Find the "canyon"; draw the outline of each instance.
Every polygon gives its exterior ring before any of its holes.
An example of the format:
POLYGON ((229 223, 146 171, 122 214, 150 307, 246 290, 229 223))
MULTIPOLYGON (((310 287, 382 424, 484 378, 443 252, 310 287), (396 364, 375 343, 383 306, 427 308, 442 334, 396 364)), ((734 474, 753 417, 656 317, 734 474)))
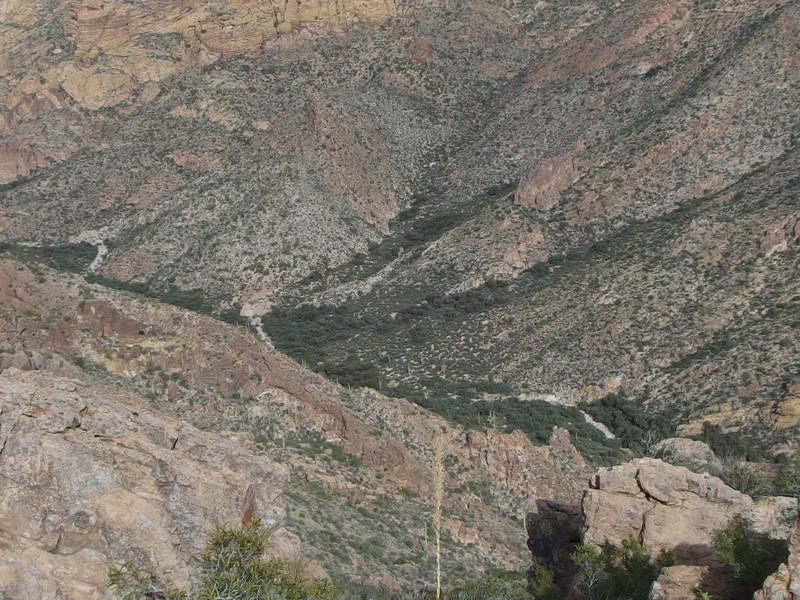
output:
MULTIPOLYGON (((633 536, 652 556, 697 534, 705 553, 663 570, 652 589, 652 600, 692 598, 698 581, 719 567, 708 550, 714 533, 742 514, 762 534, 790 542, 790 557, 764 584, 758 600, 797 597, 797 534, 774 516, 797 507, 777 483, 800 443, 800 164, 798 160, 800 4, 790 0, 539 0, 285 0, 6 0, 0 7, 0 483, 0 596, 11 598, 107 598, 108 565, 133 560, 171 574, 181 588, 198 583, 197 557, 214 525, 256 513, 271 530, 275 554, 305 560, 308 574, 385 590, 429 585, 434 573, 431 470, 437 439, 444 444, 446 471, 442 557, 454 582, 499 569, 524 571, 537 553, 560 569, 577 542, 615 548, 633 536), (729 487, 731 464, 768 482, 754 497, 729 487), (550 537, 554 522, 570 533, 544 551, 531 531, 550 537), (665 540, 657 524, 675 522, 682 540, 665 540)), ((715 599, 742 592, 721 584, 715 599)))

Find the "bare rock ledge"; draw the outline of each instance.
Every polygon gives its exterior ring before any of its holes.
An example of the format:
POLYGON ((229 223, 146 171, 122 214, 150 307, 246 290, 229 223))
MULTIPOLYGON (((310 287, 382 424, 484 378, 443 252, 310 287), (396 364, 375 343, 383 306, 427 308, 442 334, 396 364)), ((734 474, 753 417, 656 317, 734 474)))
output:
POLYGON ((110 562, 133 559, 151 562, 159 572, 167 572, 176 584, 186 584, 194 577, 187 558, 203 549, 208 531, 217 523, 239 522, 248 503, 269 526, 280 526, 285 515, 279 497, 288 476, 286 469, 225 439, 151 412, 132 394, 35 372, 9 368, 0 375, 0 524, 0 598, 90 600, 111 597, 105 585, 110 562))

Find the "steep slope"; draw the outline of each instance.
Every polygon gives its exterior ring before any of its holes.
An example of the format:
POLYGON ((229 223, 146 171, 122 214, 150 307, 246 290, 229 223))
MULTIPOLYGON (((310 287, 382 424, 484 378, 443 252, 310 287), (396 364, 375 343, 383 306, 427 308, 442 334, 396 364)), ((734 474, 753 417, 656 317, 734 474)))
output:
POLYGON ((101 275, 158 290, 198 288, 216 303, 243 305, 248 313, 267 305, 272 292, 299 278, 343 263, 388 232, 388 222, 407 204, 434 151, 479 117, 479 106, 523 66, 534 40, 500 8, 484 2, 468 8, 453 4, 396 7, 390 2, 320 3, 296 14, 300 2, 279 5, 288 16, 265 18, 261 13, 273 10, 259 2, 195 5, 179 2, 148 4, 75 2, 57 5, 13 3, 7 14, 19 26, 8 33, 6 44, 20 54, 10 56, 5 85, 2 135, 5 146, 3 238, 18 241, 114 241, 101 275), (380 27, 367 25, 391 18, 380 27))
MULTIPOLYGON (((217 522, 239 523, 248 508, 271 528, 281 528, 286 518, 280 497, 289 474, 286 468, 214 434, 202 432, 185 423, 157 415, 137 396, 108 386, 99 386, 38 372, 10 368, 0 373, 0 481, 4 482, 0 513, 4 524, 0 539, 0 592, 5 598, 26 599, 64 598, 82 600, 112 597, 106 586, 110 564, 128 562, 155 565, 159 572, 169 572, 174 583, 185 586, 195 574, 189 560, 204 550, 206 536, 217 522)), ((287 553, 298 549, 287 546, 280 550, 287 553)))
MULTIPOLYGON (((587 468, 562 431, 554 435, 551 446, 535 446, 523 435, 488 431, 465 431, 407 401, 387 398, 369 390, 340 388, 266 346, 247 330, 132 294, 111 290, 36 264, 3 259, 0 263, 0 304, 3 308, 0 370, 12 377, 24 377, 12 369, 43 371, 42 377, 69 377, 91 405, 101 405, 108 390, 151 406, 148 410, 166 412, 206 432, 229 438, 223 443, 288 470, 289 478, 280 501, 286 507, 285 528, 287 542, 303 541, 303 555, 318 560, 332 576, 349 576, 365 582, 407 583, 431 577, 429 470, 435 436, 444 436, 448 475, 444 551, 449 574, 456 578, 492 566, 522 568, 525 564, 522 529, 526 507, 539 495, 576 501, 587 468)), ((3 400, 4 415, 16 405, 3 400)), ((230 498, 235 506, 243 491, 230 498)))
POLYGON ((279 346, 332 373, 345 374, 367 362, 384 385, 404 384, 430 390, 437 380, 498 381, 571 400, 592 399, 623 389, 653 410, 677 409, 681 431, 697 435, 704 420, 735 428, 751 423, 762 432, 779 423, 778 441, 799 423, 790 416, 797 360, 798 151, 796 138, 798 70, 795 50, 800 14, 796 4, 734 4, 713 9, 700 4, 629 3, 525 71, 498 101, 498 113, 476 132, 476 139, 449 155, 430 188, 373 260, 335 271, 327 279, 300 287, 264 324, 279 346), (311 321, 306 342, 299 340, 293 329, 311 321), (312 323, 325 320, 333 325, 318 333, 312 323))
MULTIPOLYGON (((341 10, 305 14, 301 4, 268 21, 254 2, 233 3, 229 12, 174 2, 152 6, 89 2, 13 4, 8 13, 19 26, 4 36, 13 68, 3 82, 3 133, 12 166, 5 171, 0 236, 23 256, 32 242, 63 254, 69 242, 106 242, 108 252, 95 270, 99 281, 227 316, 264 315, 264 328, 279 348, 331 377, 433 402, 469 387, 473 396, 492 392, 572 403, 622 391, 651 413, 670 415, 682 434, 698 435, 705 421, 753 434, 768 454, 798 431, 797 262, 799 237, 797 144, 800 7, 791 1, 518 2, 502 0, 343 4, 341 10), (78 94, 66 76, 74 71, 83 76, 78 94)), ((79 262, 60 266, 85 271, 89 258, 79 262)))
POLYGON ((780 438, 799 425, 790 415, 792 381, 797 377, 798 256, 794 232, 798 190, 794 152, 735 187, 697 200, 661 218, 636 223, 600 243, 578 248, 526 272, 507 285, 486 285, 470 292, 412 300, 417 290, 403 286, 404 303, 393 304, 386 294, 361 297, 336 310, 303 308, 266 318, 265 325, 279 345, 297 353, 306 351, 309 362, 323 361, 319 368, 345 373, 364 360, 373 364, 384 385, 436 386, 436 380, 507 381, 519 389, 545 393, 555 390, 567 399, 593 399, 621 389, 658 409, 674 408, 682 432, 696 434, 704 420, 736 427, 746 424, 766 430, 778 425, 780 438), (318 330, 308 326, 328 317, 333 325, 318 330), (363 318, 348 320, 350 313, 363 318))

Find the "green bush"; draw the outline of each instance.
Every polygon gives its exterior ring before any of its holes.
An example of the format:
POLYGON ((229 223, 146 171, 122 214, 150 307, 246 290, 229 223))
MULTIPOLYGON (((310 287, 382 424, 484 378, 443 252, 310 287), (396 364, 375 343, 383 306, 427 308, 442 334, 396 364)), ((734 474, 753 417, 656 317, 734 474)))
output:
POLYGON ((96 283, 114 289, 135 293, 147 297, 155 298, 164 303, 211 316, 235 325, 245 325, 249 321, 240 315, 241 306, 235 305, 229 308, 219 310, 215 307, 224 302, 224 297, 213 298, 204 293, 201 289, 197 288, 190 290, 181 290, 170 285, 165 289, 157 289, 148 284, 118 280, 95 274, 87 274, 84 279, 91 283, 96 283))
POLYGON ((121 600, 189 600, 187 595, 169 584, 161 583, 151 566, 137 566, 131 561, 127 561, 111 567, 108 574, 108 586, 114 588, 115 596, 121 600))
POLYGON ((529 572, 529 578, 530 592, 535 600, 559 600, 563 597, 562 593, 554 583, 554 575, 551 569, 534 561, 529 572))
POLYGON ((763 496, 769 494, 771 490, 771 485, 769 479, 760 473, 738 462, 724 464, 722 478, 729 486, 753 497, 763 496))
POLYGON ((752 531, 746 522, 738 518, 731 521, 726 528, 717 531, 714 536, 714 558, 732 567, 736 579, 749 587, 754 591, 762 584, 766 577, 775 571, 781 563, 785 561, 788 555, 788 545, 786 541, 772 539, 765 535, 752 531))
POLYGON ((528 588, 528 580, 524 573, 496 570, 489 572, 483 577, 453 589, 446 594, 446 600, 531 600, 531 595, 528 588))
MULTIPOLYGON (((338 586, 326 579, 311 580, 304 576, 302 563, 275 558, 266 560, 262 558, 268 546, 268 533, 256 519, 240 527, 219 526, 212 533, 206 550, 194 560, 199 562, 201 573, 200 583, 190 591, 182 591, 156 575, 151 565, 137 566, 130 561, 110 567, 108 584, 120 600, 386 600, 404 598, 411 600, 423 600, 431 598, 424 590, 394 590, 343 580, 338 586)), ((553 583, 552 572, 535 564, 528 574, 513 571, 491 570, 477 578, 451 587, 443 596, 443 600, 558 600, 562 596, 553 583)), ((365 547, 365 551, 373 551, 378 541, 372 539, 365 547)))
POLYGON ((640 402, 628 398, 622 393, 613 393, 593 403, 581 402, 578 407, 597 421, 604 424, 610 428, 623 445, 642 454, 646 454, 652 444, 663 439, 673 436, 675 432, 674 420, 669 413, 657 415, 648 413, 643 410, 640 402))
POLYGON ((723 432, 719 425, 706 422, 703 425, 703 431, 699 439, 707 444, 714 451, 717 456, 728 460, 739 459, 756 462, 765 458, 765 450, 759 442, 741 432, 723 432))
POLYGON ((137 600, 144 598, 155 600, 217 600, 221 599, 252 600, 333 600, 338 596, 335 588, 329 580, 310 580, 303 575, 303 567, 301 563, 276 558, 265 560, 261 558, 268 546, 268 532, 262 528, 257 518, 247 524, 237 528, 221 526, 213 531, 207 548, 200 558, 202 579, 197 589, 189 592, 180 591, 170 584, 159 581, 150 567, 135 567, 130 563, 112 567, 109 572, 109 584, 121 600, 137 600))
POLYGON ((791 458, 781 463, 779 474, 776 484, 778 493, 782 495, 800 497, 800 452, 791 458))
POLYGON ((82 272, 86 270, 97 254, 97 247, 82 241, 81 243, 69 243, 56 245, 26 246, 14 244, 4 244, 0 251, 5 251, 22 260, 30 260, 43 263, 55 269, 73 272, 82 272))
POLYGON ((624 540, 620 548, 608 546, 600 550, 593 546, 582 544, 577 547, 570 557, 578 568, 577 586, 588 600, 613 599, 646 600, 652 584, 662 567, 674 564, 674 558, 670 553, 664 552, 653 562, 641 543, 631 538, 624 540))

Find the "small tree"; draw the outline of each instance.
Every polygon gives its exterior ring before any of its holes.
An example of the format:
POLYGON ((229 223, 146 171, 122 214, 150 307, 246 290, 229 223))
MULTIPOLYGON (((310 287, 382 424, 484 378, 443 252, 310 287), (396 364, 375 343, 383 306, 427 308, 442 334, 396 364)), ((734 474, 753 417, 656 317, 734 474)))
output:
POLYGON ((779 494, 790 496, 800 497, 800 452, 781 464, 777 484, 777 489, 779 494))
POLYGON ((489 570, 478 579, 456 587, 447 593, 447 600, 535 600, 556 600, 556 597, 531 596, 528 579, 524 573, 499 570, 489 570))
POLYGON ((766 476, 739 462, 729 462, 724 465, 722 475, 722 479, 730 486, 744 493, 753 497, 767 495, 770 491, 770 483, 766 476))
POLYGON ((593 546, 581 543, 570 557, 579 569, 578 585, 588 600, 625 599, 635 600, 639 599, 644 600, 648 597, 650 588, 662 567, 674 564, 674 555, 663 550, 656 560, 652 560, 641 543, 631 538, 623 540, 621 547, 608 546, 600 550, 593 546))
POLYGON ((785 561, 788 555, 788 546, 787 541, 772 539, 765 535, 754 532, 742 518, 735 518, 725 528, 716 532, 714 536, 714 557, 733 568, 735 579, 751 587, 754 592, 762 584, 766 577, 775 571, 781 563, 785 561))
POLYGON ((562 594, 554 582, 554 578, 553 571, 547 567, 534 561, 528 574, 530 591, 535 600, 560 600, 562 594))

